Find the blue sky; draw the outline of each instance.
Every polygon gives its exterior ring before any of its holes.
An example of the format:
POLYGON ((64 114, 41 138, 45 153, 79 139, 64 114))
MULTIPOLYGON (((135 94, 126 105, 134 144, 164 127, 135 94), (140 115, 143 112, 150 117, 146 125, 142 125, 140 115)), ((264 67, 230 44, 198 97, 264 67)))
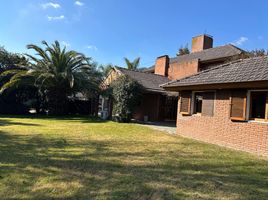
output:
POLYGON ((192 36, 206 33, 214 36, 214 46, 233 43, 242 48, 248 50, 259 48, 268 49, 268 28, 267 24, 268 16, 268 1, 227 0, 223 1, 207 0, 198 1, 194 0, 181 1, 177 0, 82 0, 78 1, 72 0, 10 0, 1 3, 0 22, 0 45, 13 52, 28 52, 25 46, 30 43, 39 44, 43 40, 50 42, 57 40, 73 49, 86 54, 98 62, 104 64, 112 63, 120 66, 124 66, 123 56, 132 59, 141 56, 141 67, 152 66, 157 56, 167 54, 174 57, 180 45, 188 44, 190 48, 192 36))

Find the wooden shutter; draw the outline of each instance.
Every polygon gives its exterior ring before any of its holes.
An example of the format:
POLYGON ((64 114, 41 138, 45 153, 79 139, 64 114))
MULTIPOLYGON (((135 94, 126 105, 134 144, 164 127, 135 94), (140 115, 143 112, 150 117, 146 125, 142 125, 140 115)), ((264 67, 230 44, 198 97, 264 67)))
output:
POLYGON ((202 108, 202 116, 213 116, 214 112, 214 104, 215 92, 205 92, 203 93, 202 108))
POLYGON ((192 94, 191 96, 192 93, 189 91, 182 91, 180 94, 180 99, 181 97, 180 104, 181 102, 180 107, 180 113, 185 115, 189 115, 191 112, 191 98, 192 94))
POLYGON ((243 90, 239 90, 241 91, 234 91, 232 92, 231 103, 230 116, 231 120, 244 121, 246 120, 246 105, 247 95, 247 91, 243 90))
POLYGON ((266 93, 266 100, 265 113, 265 120, 268 121, 268 93, 266 93))

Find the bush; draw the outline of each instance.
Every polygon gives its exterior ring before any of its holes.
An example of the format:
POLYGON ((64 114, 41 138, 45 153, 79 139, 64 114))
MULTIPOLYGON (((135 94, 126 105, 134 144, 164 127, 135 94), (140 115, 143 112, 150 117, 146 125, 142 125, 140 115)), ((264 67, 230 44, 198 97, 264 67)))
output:
POLYGON ((129 122, 131 119, 134 110, 137 105, 139 104, 142 91, 142 86, 136 81, 132 79, 127 76, 122 76, 117 79, 117 80, 113 82, 112 87, 112 94, 114 102, 113 103, 113 116, 114 120, 121 122, 129 122))

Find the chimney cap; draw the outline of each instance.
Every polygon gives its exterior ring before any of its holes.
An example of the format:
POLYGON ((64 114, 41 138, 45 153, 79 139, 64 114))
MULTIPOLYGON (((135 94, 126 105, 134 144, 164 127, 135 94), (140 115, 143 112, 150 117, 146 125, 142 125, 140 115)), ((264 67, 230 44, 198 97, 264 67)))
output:
POLYGON ((163 56, 158 56, 157 59, 159 58, 166 57, 170 57, 167 55, 161 55, 163 56))
POLYGON ((201 34, 199 35, 191 37, 193 38, 200 37, 200 36, 204 36, 208 37, 213 38, 213 36, 208 34, 201 34))

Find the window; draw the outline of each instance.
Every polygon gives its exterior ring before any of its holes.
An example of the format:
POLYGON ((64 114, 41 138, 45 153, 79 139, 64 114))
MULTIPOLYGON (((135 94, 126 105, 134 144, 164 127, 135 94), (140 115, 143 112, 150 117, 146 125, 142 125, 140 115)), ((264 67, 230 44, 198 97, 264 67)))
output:
POLYGON ((247 90, 233 90, 232 93, 231 97, 230 112, 230 116, 231 120, 236 121, 245 121, 246 119, 246 115, 247 97, 247 90))
POLYGON ((249 118, 252 119, 268 120, 268 92, 259 92, 255 91, 250 93, 250 107, 249 118))
POLYGON ((214 104, 215 92, 210 92, 210 91, 208 92, 194 92, 193 107, 193 114, 200 114, 203 116, 213 116, 214 112, 214 104))
POLYGON ((261 121, 268 121, 268 91, 251 91, 247 92, 246 90, 235 90, 232 92, 231 105, 231 109, 230 114, 231 120, 238 121, 254 120, 261 121))
POLYGON ((193 112, 194 114, 199 113, 203 112, 202 111, 202 108, 203 94, 202 92, 196 92, 194 96, 194 112, 193 112))
POLYGON ((215 92, 208 91, 206 92, 199 92, 185 91, 181 91, 180 94, 180 113, 183 115, 187 115, 196 114, 204 116, 213 116, 214 114, 214 104, 215 92))

